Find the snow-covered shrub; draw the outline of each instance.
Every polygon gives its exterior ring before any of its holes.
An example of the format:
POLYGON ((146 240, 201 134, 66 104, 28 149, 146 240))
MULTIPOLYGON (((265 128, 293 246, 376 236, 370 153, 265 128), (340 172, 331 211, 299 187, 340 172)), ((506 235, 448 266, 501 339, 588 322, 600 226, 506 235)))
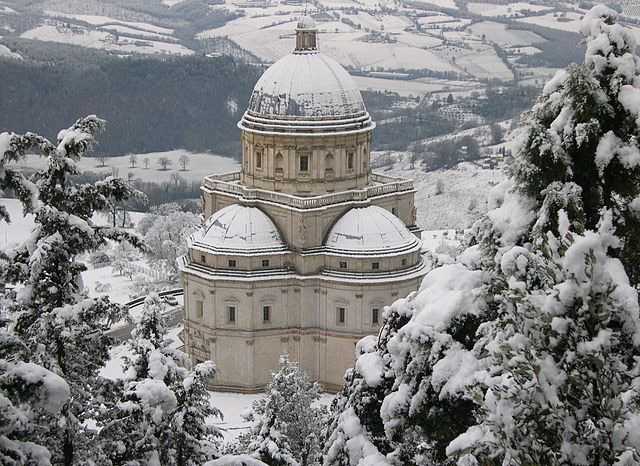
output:
POLYGON ((113 286, 109 283, 103 283, 99 281, 97 281, 94 286, 94 291, 97 293, 107 293, 111 291, 112 287, 113 286))

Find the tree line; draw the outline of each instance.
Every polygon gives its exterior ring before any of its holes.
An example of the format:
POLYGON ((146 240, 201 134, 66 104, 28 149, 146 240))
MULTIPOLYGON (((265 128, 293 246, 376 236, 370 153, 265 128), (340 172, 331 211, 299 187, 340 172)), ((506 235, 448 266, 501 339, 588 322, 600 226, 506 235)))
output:
POLYGON ((163 59, 140 57, 121 58, 105 54, 78 52, 78 59, 55 64, 38 60, 2 60, 0 70, 0 129, 19 131, 33 130, 44 133, 72 120, 79 114, 97 113, 104 117, 108 124, 95 153, 116 155, 134 152, 142 153, 183 148, 196 151, 210 150, 231 154, 239 153, 239 137, 236 124, 241 115, 231 112, 233 108, 243 109, 259 73, 258 69, 226 57, 210 58, 201 56, 175 57, 163 59))

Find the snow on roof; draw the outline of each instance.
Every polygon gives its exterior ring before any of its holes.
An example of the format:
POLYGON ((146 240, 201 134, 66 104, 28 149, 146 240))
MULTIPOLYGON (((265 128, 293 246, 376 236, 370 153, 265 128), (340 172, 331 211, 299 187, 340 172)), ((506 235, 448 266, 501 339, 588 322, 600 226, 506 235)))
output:
POLYGON ((330 250, 344 252, 351 254, 358 253, 370 254, 382 252, 398 252, 420 246, 420 241, 411 233, 400 219, 385 209, 377 206, 367 206, 369 207, 351 209, 338 220, 329 233, 325 245, 330 250))
POLYGON ((280 59, 265 72, 255 86, 249 102, 248 111, 256 115, 286 117, 351 117, 365 113, 366 109, 358 87, 347 71, 337 62, 324 54, 318 53, 292 53, 280 59))
POLYGON ((201 230, 195 233, 192 237, 191 245, 207 249, 245 252, 249 250, 266 252, 286 249, 286 245, 282 240, 276 226, 268 216, 258 208, 245 206, 238 204, 234 204, 221 209, 210 216, 201 230))

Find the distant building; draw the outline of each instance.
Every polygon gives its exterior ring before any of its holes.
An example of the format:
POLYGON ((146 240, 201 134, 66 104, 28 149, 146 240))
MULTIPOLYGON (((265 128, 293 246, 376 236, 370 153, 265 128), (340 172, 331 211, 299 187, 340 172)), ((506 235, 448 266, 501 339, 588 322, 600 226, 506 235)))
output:
POLYGON ((217 389, 248 392, 262 389, 269 381, 282 353, 287 353, 330 392, 340 390, 345 370, 353 365, 355 343, 363 336, 379 332, 384 306, 416 289, 425 273, 414 204, 415 190, 411 181, 370 172, 370 152, 374 127, 356 84, 342 66, 318 51, 316 22, 305 16, 296 27, 296 49, 270 67, 256 84, 246 112, 239 123, 243 153, 241 172, 205 177, 202 190, 205 225, 190 238, 188 254, 179 261, 185 293, 185 348, 195 361, 213 359, 219 369, 212 386, 217 389))
POLYGON ((476 123, 482 123, 483 121, 482 117, 456 104, 449 105, 442 106, 438 110, 442 117, 450 121, 453 121, 461 123, 471 122, 476 123))

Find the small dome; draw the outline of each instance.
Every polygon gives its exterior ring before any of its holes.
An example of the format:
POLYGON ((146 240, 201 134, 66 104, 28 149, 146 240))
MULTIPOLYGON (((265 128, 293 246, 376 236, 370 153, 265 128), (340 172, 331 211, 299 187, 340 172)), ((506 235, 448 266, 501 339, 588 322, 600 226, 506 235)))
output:
POLYGON ((297 25, 297 29, 301 29, 314 30, 317 28, 314 20, 311 16, 307 15, 305 15, 298 21, 297 25))
POLYGON ((234 204, 219 210, 209 217, 203 227, 191 237, 190 246, 211 250, 229 252, 273 252, 286 250, 286 245, 282 240, 276 226, 266 214, 256 207, 249 207, 238 204, 234 204))
POLYGON ((407 228, 401 220, 387 210, 377 206, 369 206, 362 208, 353 208, 343 215, 335 224, 327 237, 325 245, 329 251, 344 254, 381 254, 405 252, 414 248, 420 249, 420 241, 407 228))

